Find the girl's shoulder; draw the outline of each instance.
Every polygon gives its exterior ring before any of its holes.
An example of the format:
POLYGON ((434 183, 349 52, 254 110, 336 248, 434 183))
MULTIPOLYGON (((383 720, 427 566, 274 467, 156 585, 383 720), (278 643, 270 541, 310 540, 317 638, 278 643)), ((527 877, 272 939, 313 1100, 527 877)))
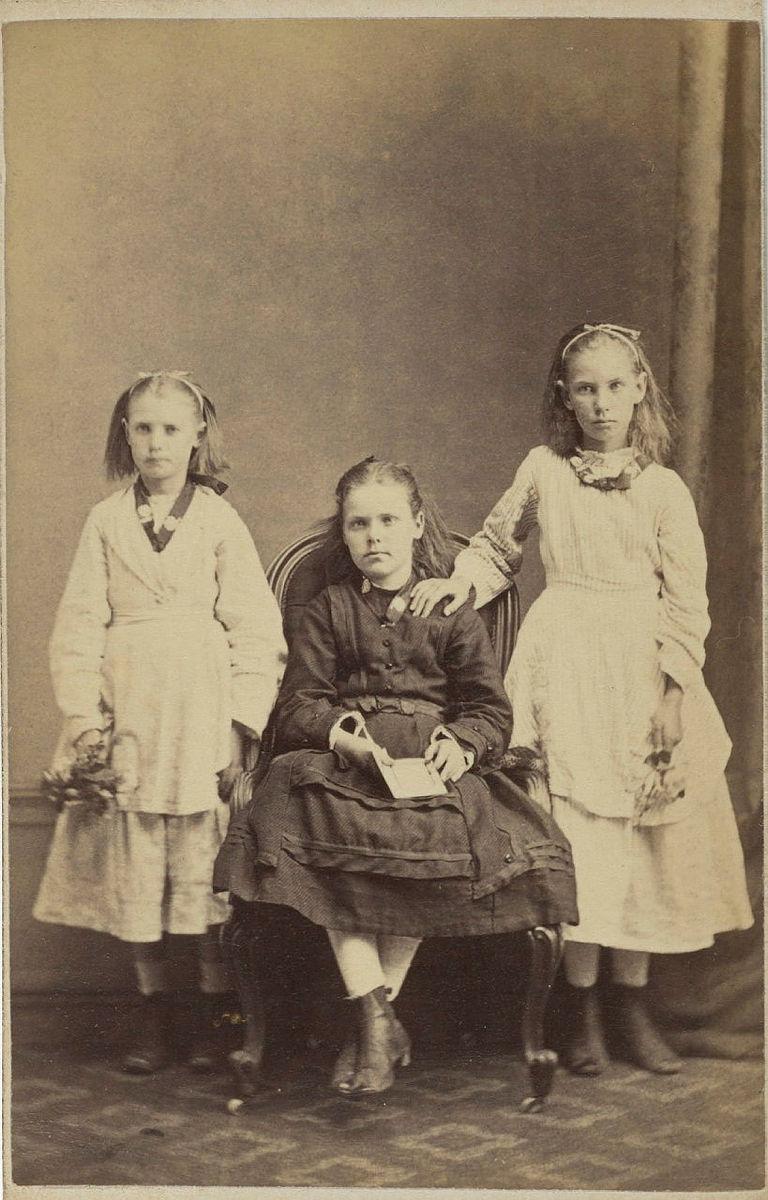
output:
POLYGON ((122 486, 92 506, 86 519, 88 523, 94 523, 98 525, 120 511, 129 503, 133 505, 134 501, 132 492, 133 486, 132 482, 122 486))
POLYGON ((200 504, 212 511, 231 512, 236 514, 236 510, 230 501, 213 489, 197 482, 195 485, 195 496, 200 504))
POLYGON ((535 479, 552 472, 561 470, 568 465, 568 459, 559 454, 546 444, 540 444, 530 449, 521 461, 517 471, 517 476, 527 476, 535 479))
POLYGON ((195 486, 194 502, 197 513, 204 521, 222 529, 235 529, 240 530, 245 527, 245 522, 233 504, 227 499, 212 489, 200 484, 195 486))
POLYGON ((679 503, 687 506, 693 503, 691 493, 681 476, 673 469, 657 462, 651 462, 644 469, 639 477, 648 485, 652 485, 654 493, 661 504, 679 503))
POLYGON ((538 494, 541 488, 546 490, 554 477, 565 470, 570 470, 568 461, 545 444, 540 444, 530 449, 521 460, 515 471, 513 479, 502 498, 502 503, 507 503, 511 500, 519 501, 521 491, 538 494))
POLYGON ((531 470, 541 466, 554 463, 560 458, 547 444, 540 444, 529 449, 519 462, 518 472, 527 469, 531 470))
POLYGON ((474 599, 473 594, 453 612, 447 616, 443 610, 444 604, 437 604, 426 617, 411 614, 413 620, 417 622, 426 622, 433 628, 435 636, 451 639, 460 632, 470 630, 479 623, 484 626, 484 622, 474 607, 474 599))
POLYGON ((541 443, 530 449, 524 461, 528 461, 536 463, 541 462, 547 462, 562 461, 562 456, 558 454, 546 443, 541 443))
POLYGON ((432 615, 442 622, 456 628, 470 628, 478 623, 484 626, 485 622, 474 606, 474 591, 467 600, 454 612, 447 616, 442 611, 438 611, 437 607, 433 610, 432 615))

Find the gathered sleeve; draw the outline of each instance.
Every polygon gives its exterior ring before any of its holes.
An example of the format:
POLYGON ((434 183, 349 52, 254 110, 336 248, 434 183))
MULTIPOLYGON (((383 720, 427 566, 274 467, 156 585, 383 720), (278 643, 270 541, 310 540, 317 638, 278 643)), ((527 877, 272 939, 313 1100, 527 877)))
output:
POLYGON ((704 642, 710 628, 706 590, 707 563, 704 541, 693 500, 686 486, 678 476, 670 472, 673 482, 669 495, 660 512, 657 532, 661 578, 661 619, 657 637, 661 670, 684 689, 695 679, 705 662, 704 642))
POLYGON ((488 767, 501 757, 508 745, 512 727, 512 709, 506 693, 487 630, 482 620, 468 603, 461 608, 453 619, 443 653, 443 664, 449 683, 450 719, 443 724, 455 738, 474 752, 476 766, 488 767))
POLYGON ((216 572, 218 591, 214 609, 216 618, 224 628, 229 643, 233 706, 231 716, 255 738, 260 737, 270 715, 285 667, 286 649, 279 606, 267 582, 259 556, 247 527, 235 511, 230 508, 225 531, 216 548, 216 572))
POLYGON ((480 532, 471 538, 469 547, 459 553, 454 563, 454 573, 471 579, 476 591, 475 608, 481 607, 506 589, 521 565, 524 542, 537 522, 538 498, 533 469, 533 450, 521 464, 510 488, 503 494, 486 519, 480 532))
POLYGON ((102 672, 107 630, 112 614, 108 596, 108 571, 105 546, 95 513, 91 512, 86 520, 58 610, 49 644, 49 660, 56 701, 66 720, 65 733, 67 740, 74 742, 82 733, 92 729, 104 729, 107 719, 102 703, 103 678, 102 672))
POLYGON ((328 749, 331 730, 340 719, 351 716, 350 710, 340 704, 336 681, 339 654, 331 617, 330 598, 324 590, 306 606, 302 622, 293 639, 285 675, 276 708, 276 725, 280 748, 284 750, 297 748, 328 749))

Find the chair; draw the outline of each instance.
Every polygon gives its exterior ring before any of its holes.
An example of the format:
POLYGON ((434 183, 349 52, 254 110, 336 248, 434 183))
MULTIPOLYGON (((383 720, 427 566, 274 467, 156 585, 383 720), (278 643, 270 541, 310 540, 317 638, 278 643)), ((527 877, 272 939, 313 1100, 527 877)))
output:
MULTIPOLYGON (((246 1047, 230 1056, 240 1094, 226 1105, 233 1114, 259 1090, 258 1070, 266 1035, 264 992, 259 973, 262 961, 257 944, 258 934, 248 909, 263 907, 235 903, 223 936, 224 946, 235 972, 246 1029, 246 1047)), ((562 956, 563 942, 560 926, 541 926, 526 931, 530 949, 530 965, 522 1024, 522 1044, 530 1082, 530 1094, 520 1103, 521 1112, 540 1111, 551 1090, 558 1056, 544 1046, 544 1018, 549 993, 562 956)), ((265 573, 283 614, 285 634, 289 647, 299 624, 304 607, 329 581, 321 548, 326 532, 321 529, 307 533, 287 546, 273 561, 265 573)), ((514 585, 479 610, 487 626, 501 673, 507 672, 519 625, 519 596, 514 585)), ((265 771, 274 741, 274 732, 270 725, 265 732, 259 764, 245 774, 241 785, 249 790, 265 771)), ((458 550, 469 544, 465 535, 451 534, 458 550)))

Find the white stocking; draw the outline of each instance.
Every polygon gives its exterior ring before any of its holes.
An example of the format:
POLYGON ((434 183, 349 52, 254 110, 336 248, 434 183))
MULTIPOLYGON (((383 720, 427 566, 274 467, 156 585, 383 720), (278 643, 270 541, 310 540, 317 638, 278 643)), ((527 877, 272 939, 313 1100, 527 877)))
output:
POLYGON ((382 934, 378 936, 378 943, 379 957, 389 994, 390 1001, 394 1001, 401 989, 421 939, 408 937, 382 934))
POLYGON ((387 986, 379 955, 376 935, 350 933, 342 931, 327 929, 329 940, 349 998, 356 999, 381 986, 387 986))
POLYGON ((564 962, 566 979, 572 986, 585 988, 594 986, 598 979, 600 955, 600 947, 595 944, 578 942, 569 940, 565 945, 564 962))
POLYGON ((643 987, 648 983, 650 956, 648 952, 613 949, 611 953, 611 964, 613 981, 626 986, 637 987, 643 987))

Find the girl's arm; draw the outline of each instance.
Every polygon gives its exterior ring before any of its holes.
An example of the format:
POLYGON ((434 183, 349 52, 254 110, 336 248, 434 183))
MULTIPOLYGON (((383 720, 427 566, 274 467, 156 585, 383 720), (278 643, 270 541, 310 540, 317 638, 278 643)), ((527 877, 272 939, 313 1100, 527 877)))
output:
POLYGON ((340 704, 336 684, 338 653, 331 617, 329 596, 324 590, 306 606, 302 622, 293 640, 284 679, 277 702, 275 717, 280 748, 284 750, 299 748, 328 749, 332 729, 342 718, 351 716, 350 711, 340 704))
POLYGON ((704 643, 710 628, 706 590, 706 551, 693 500, 683 481, 675 474, 669 471, 670 485, 668 498, 660 513, 657 537, 660 558, 662 613, 657 635, 660 668, 671 682, 684 690, 697 678, 705 659, 704 643))
POLYGON ((227 505, 225 533, 217 548, 216 572, 219 591, 215 606, 215 615, 225 629, 230 649, 233 703, 232 718, 252 738, 260 738, 273 706, 284 669, 286 650, 278 604, 267 583, 259 557, 248 529, 234 510, 227 505))
POLYGON ((107 627, 111 619, 111 609, 108 599, 108 574, 104 544, 93 511, 86 520, 56 617, 49 645, 49 659, 56 701, 67 721, 66 734, 72 744, 89 731, 103 731, 107 718, 102 705, 102 671, 107 627))
POLYGON ((512 709, 506 693, 487 630, 482 620, 474 610, 466 606, 451 621, 442 661, 449 679, 449 701, 452 719, 444 724, 460 743, 474 752, 476 766, 489 766, 504 753, 509 743, 512 727, 512 709))
POLYGON ((710 627, 706 589, 706 551, 693 500, 683 481, 670 472, 670 495, 660 514, 658 537, 662 581, 661 586, 662 612, 658 635, 659 661, 665 680, 665 691, 652 720, 651 738, 654 751, 668 758, 683 735, 681 714, 684 691, 698 675, 704 663, 704 642, 710 627))
POLYGON ((418 615, 427 616, 441 599, 450 596, 454 598, 444 609, 446 617, 457 611, 468 598, 473 585, 476 593, 475 608, 481 607, 506 589, 521 565, 524 542, 537 521, 538 500, 530 453, 519 468, 512 485, 503 495, 486 518, 482 530, 471 538, 469 547, 458 554, 450 580, 427 580, 417 584, 413 589, 410 607, 418 615))

